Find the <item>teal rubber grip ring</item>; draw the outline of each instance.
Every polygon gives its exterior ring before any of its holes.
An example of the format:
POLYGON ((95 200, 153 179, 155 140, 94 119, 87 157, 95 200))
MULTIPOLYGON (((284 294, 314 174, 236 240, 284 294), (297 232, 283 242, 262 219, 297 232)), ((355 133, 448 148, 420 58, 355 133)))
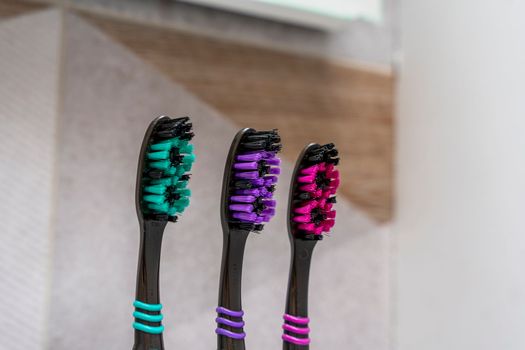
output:
POLYGON ((164 326, 148 326, 141 323, 135 322, 133 324, 133 328, 135 328, 137 330, 142 331, 146 333, 153 334, 159 334, 163 332, 164 328, 164 326))
POLYGON ((163 315, 156 315, 146 314, 138 311, 134 311, 136 312, 133 312, 133 316, 138 319, 150 322, 161 322, 163 318, 163 315))
POLYGON ((136 300, 133 304, 136 308, 139 308, 148 311, 160 311, 162 308, 162 304, 150 304, 144 303, 140 301, 136 300))

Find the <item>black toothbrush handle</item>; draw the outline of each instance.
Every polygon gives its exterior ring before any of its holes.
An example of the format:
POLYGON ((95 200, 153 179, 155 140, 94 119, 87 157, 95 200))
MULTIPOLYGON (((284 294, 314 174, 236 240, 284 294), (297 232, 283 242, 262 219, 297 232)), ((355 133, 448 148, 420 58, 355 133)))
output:
POLYGON ((140 224, 142 225, 137 276, 136 296, 134 317, 135 339, 133 350, 164 350, 161 320, 162 318, 160 310, 161 309, 159 291, 159 277, 160 261, 162 241, 163 234, 167 221, 146 220, 140 224))
MULTIPOLYGON (((237 323, 243 323, 242 314, 242 304, 241 295, 242 273, 243 259, 246 241, 250 231, 240 230, 233 230, 228 234, 224 234, 224 239, 219 294, 219 301, 218 316, 217 320, 224 319, 237 323), (239 315, 233 315, 232 311, 239 315)), ((242 326, 229 326, 223 323, 218 323, 217 346, 217 350, 245 350, 244 329, 242 326), (220 334, 221 329, 227 332, 232 332, 238 339, 220 334)))
POLYGON ((298 238, 292 238, 292 244, 291 261, 287 296, 285 320, 283 327, 284 331, 283 338, 288 337, 293 337, 294 339, 288 338, 288 341, 283 341, 283 350, 309 350, 308 323, 308 293, 310 266, 312 256, 314 248, 317 242, 316 240, 305 240, 298 238), (301 346, 297 343, 305 343, 301 346))

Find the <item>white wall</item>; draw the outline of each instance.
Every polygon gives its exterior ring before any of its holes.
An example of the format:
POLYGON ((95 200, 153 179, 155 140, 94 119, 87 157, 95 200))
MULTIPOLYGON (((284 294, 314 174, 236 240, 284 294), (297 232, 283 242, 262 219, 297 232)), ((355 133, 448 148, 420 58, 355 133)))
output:
POLYGON ((47 319, 50 288, 49 282, 51 271, 54 182, 56 155, 57 102, 60 43, 60 13, 47 10, 13 19, 0 19, 0 216, 2 223, 0 231, 0 294, 2 298, 0 305, 0 348, 14 350, 43 349, 46 341, 47 319))
POLYGON ((523 350, 525 346, 525 1, 513 1, 437 1, 404 0, 402 14, 402 42, 404 57, 399 84, 397 183, 397 272, 395 334, 399 350, 523 350))

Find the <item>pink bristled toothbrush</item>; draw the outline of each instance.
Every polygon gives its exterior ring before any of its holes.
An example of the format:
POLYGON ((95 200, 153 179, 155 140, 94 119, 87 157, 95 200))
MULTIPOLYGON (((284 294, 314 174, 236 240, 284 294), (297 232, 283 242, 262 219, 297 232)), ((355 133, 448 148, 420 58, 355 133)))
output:
POLYGON ((314 247, 334 226, 336 213, 333 207, 336 201, 335 195, 339 184, 339 173, 335 166, 339 163, 338 152, 333 144, 320 145, 316 144, 310 144, 303 150, 296 163, 291 183, 288 212, 288 229, 291 246, 291 261, 287 296, 286 311, 284 315, 283 334, 283 350, 309 350, 310 341, 309 337, 308 298, 308 284, 311 259, 314 247))

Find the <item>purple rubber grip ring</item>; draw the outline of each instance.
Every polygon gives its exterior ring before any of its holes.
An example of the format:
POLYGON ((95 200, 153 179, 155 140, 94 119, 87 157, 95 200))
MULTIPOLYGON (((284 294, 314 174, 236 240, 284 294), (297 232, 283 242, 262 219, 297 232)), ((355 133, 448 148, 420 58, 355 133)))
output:
POLYGON ((227 319, 221 317, 217 317, 215 321, 220 324, 236 328, 241 328, 245 325, 244 321, 242 321, 238 322, 227 319))
POLYGON ((287 342, 292 343, 296 345, 309 345, 310 343, 310 339, 308 338, 298 338, 290 336, 286 334, 283 334, 282 337, 283 340, 287 342))
POLYGON ((225 336, 231 338, 235 339, 240 340, 244 339, 246 335, 243 331, 243 333, 237 333, 226 330, 222 328, 218 328, 215 330, 216 334, 225 336))
POLYGON ((241 311, 236 311, 230 310, 224 307, 220 306, 216 308, 216 312, 219 313, 234 317, 241 317, 245 314, 244 313, 241 309, 241 311))
POLYGON ((287 314, 284 314, 283 316, 284 320, 292 322, 298 324, 304 325, 308 324, 310 320, 309 319, 308 317, 300 317, 287 314))

